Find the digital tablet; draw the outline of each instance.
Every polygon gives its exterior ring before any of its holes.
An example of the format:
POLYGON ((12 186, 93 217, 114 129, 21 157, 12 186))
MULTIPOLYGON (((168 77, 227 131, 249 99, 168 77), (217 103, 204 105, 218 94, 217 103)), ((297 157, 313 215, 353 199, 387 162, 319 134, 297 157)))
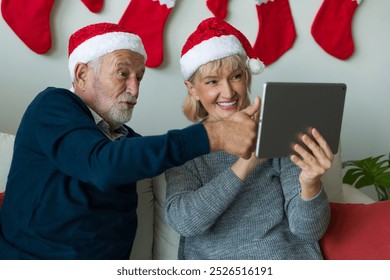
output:
POLYGON ((342 83, 291 83, 269 82, 264 84, 258 134, 257 137, 256 156, 260 158, 266 158, 290 156, 293 152, 292 146, 296 143, 302 144, 299 140, 299 136, 306 132, 308 135, 311 128, 315 128, 321 133, 328 143, 333 153, 337 153, 339 145, 344 106, 347 85, 342 83))

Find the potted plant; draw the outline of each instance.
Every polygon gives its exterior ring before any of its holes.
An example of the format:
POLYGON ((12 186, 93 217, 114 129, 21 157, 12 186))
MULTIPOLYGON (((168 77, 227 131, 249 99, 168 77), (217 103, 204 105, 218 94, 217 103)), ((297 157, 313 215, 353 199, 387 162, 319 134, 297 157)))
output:
POLYGON ((352 160, 343 162, 343 167, 348 169, 345 174, 343 178, 343 182, 354 186, 359 189, 368 186, 374 186, 379 201, 390 200, 390 153, 388 159, 383 159, 384 155, 374 157, 370 157, 359 160, 352 160))

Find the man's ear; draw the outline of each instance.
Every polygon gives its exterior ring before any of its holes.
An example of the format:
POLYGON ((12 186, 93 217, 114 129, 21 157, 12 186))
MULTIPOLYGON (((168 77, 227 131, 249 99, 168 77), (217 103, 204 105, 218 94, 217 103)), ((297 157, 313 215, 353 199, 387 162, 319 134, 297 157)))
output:
POLYGON ((77 63, 74 70, 74 84, 81 88, 81 89, 85 87, 87 78, 88 69, 88 65, 84 63, 77 63))
POLYGON ((195 100, 199 101, 199 97, 196 90, 194 86, 190 81, 186 80, 185 82, 184 80, 184 84, 186 85, 188 91, 195 100))

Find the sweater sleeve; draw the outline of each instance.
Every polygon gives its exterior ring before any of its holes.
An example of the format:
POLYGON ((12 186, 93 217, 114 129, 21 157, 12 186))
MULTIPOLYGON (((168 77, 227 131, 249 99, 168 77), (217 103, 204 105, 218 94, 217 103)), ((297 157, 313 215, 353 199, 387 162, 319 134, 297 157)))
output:
POLYGON ((157 175, 169 168, 180 165, 193 158, 209 152, 209 144, 207 134, 203 125, 194 125, 181 130, 172 130, 165 134, 156 136, 140 137, 134 134, 129 138, 113 142, 106 138, 96 126, 87 107, 77 96, 67 90, 55 89, 49 89, 31 104, 21 129, 30 130, 32 135, 35 135, 36 143, 45 154, 65 174, 96 186, 103 190, 111 187, 135 182, 141 179, 157 175))
POLYGON ((202 184, 197 167, 193 160, 182 166, 167 170, 165 174, 167 182, 166 204, 165 207, 167 220, 171 227, 175 229, 179 234, 185 237, 206 233, 226 210, 238 194, 243 183, 233 172, 229 167, 208 182, 202 184))
POLYGON ((299 177, 300 170, 297 166, 293 164, 289 158, 282 158, 280 161, 281 171, 280 178, 285 198, 285 209, 288 219, 291 232, 303 239, 310 241, 318 241, 325 234, 330 218, 330 208, 328 199, 323 187, 321 189, 320 193, 310 200, 306 200, 302 199, 300 193, 301 187, 298 179, 299 177))

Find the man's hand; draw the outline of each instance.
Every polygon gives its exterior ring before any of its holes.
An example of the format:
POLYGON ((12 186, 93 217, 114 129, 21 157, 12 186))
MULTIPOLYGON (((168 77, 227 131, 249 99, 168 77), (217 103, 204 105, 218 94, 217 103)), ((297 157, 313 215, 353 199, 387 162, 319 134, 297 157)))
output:
POLYGON ((253 104, 241 111, 235 113, 223 120, 212 122, 205 122, 204 125, 208 135, 210 144, 210 150, 213 152, 223 150, 229 153, 234 154, 245 159, 249 159, 256 146, 257 133, 260 107, 260 98, 256 97, 253 104))

